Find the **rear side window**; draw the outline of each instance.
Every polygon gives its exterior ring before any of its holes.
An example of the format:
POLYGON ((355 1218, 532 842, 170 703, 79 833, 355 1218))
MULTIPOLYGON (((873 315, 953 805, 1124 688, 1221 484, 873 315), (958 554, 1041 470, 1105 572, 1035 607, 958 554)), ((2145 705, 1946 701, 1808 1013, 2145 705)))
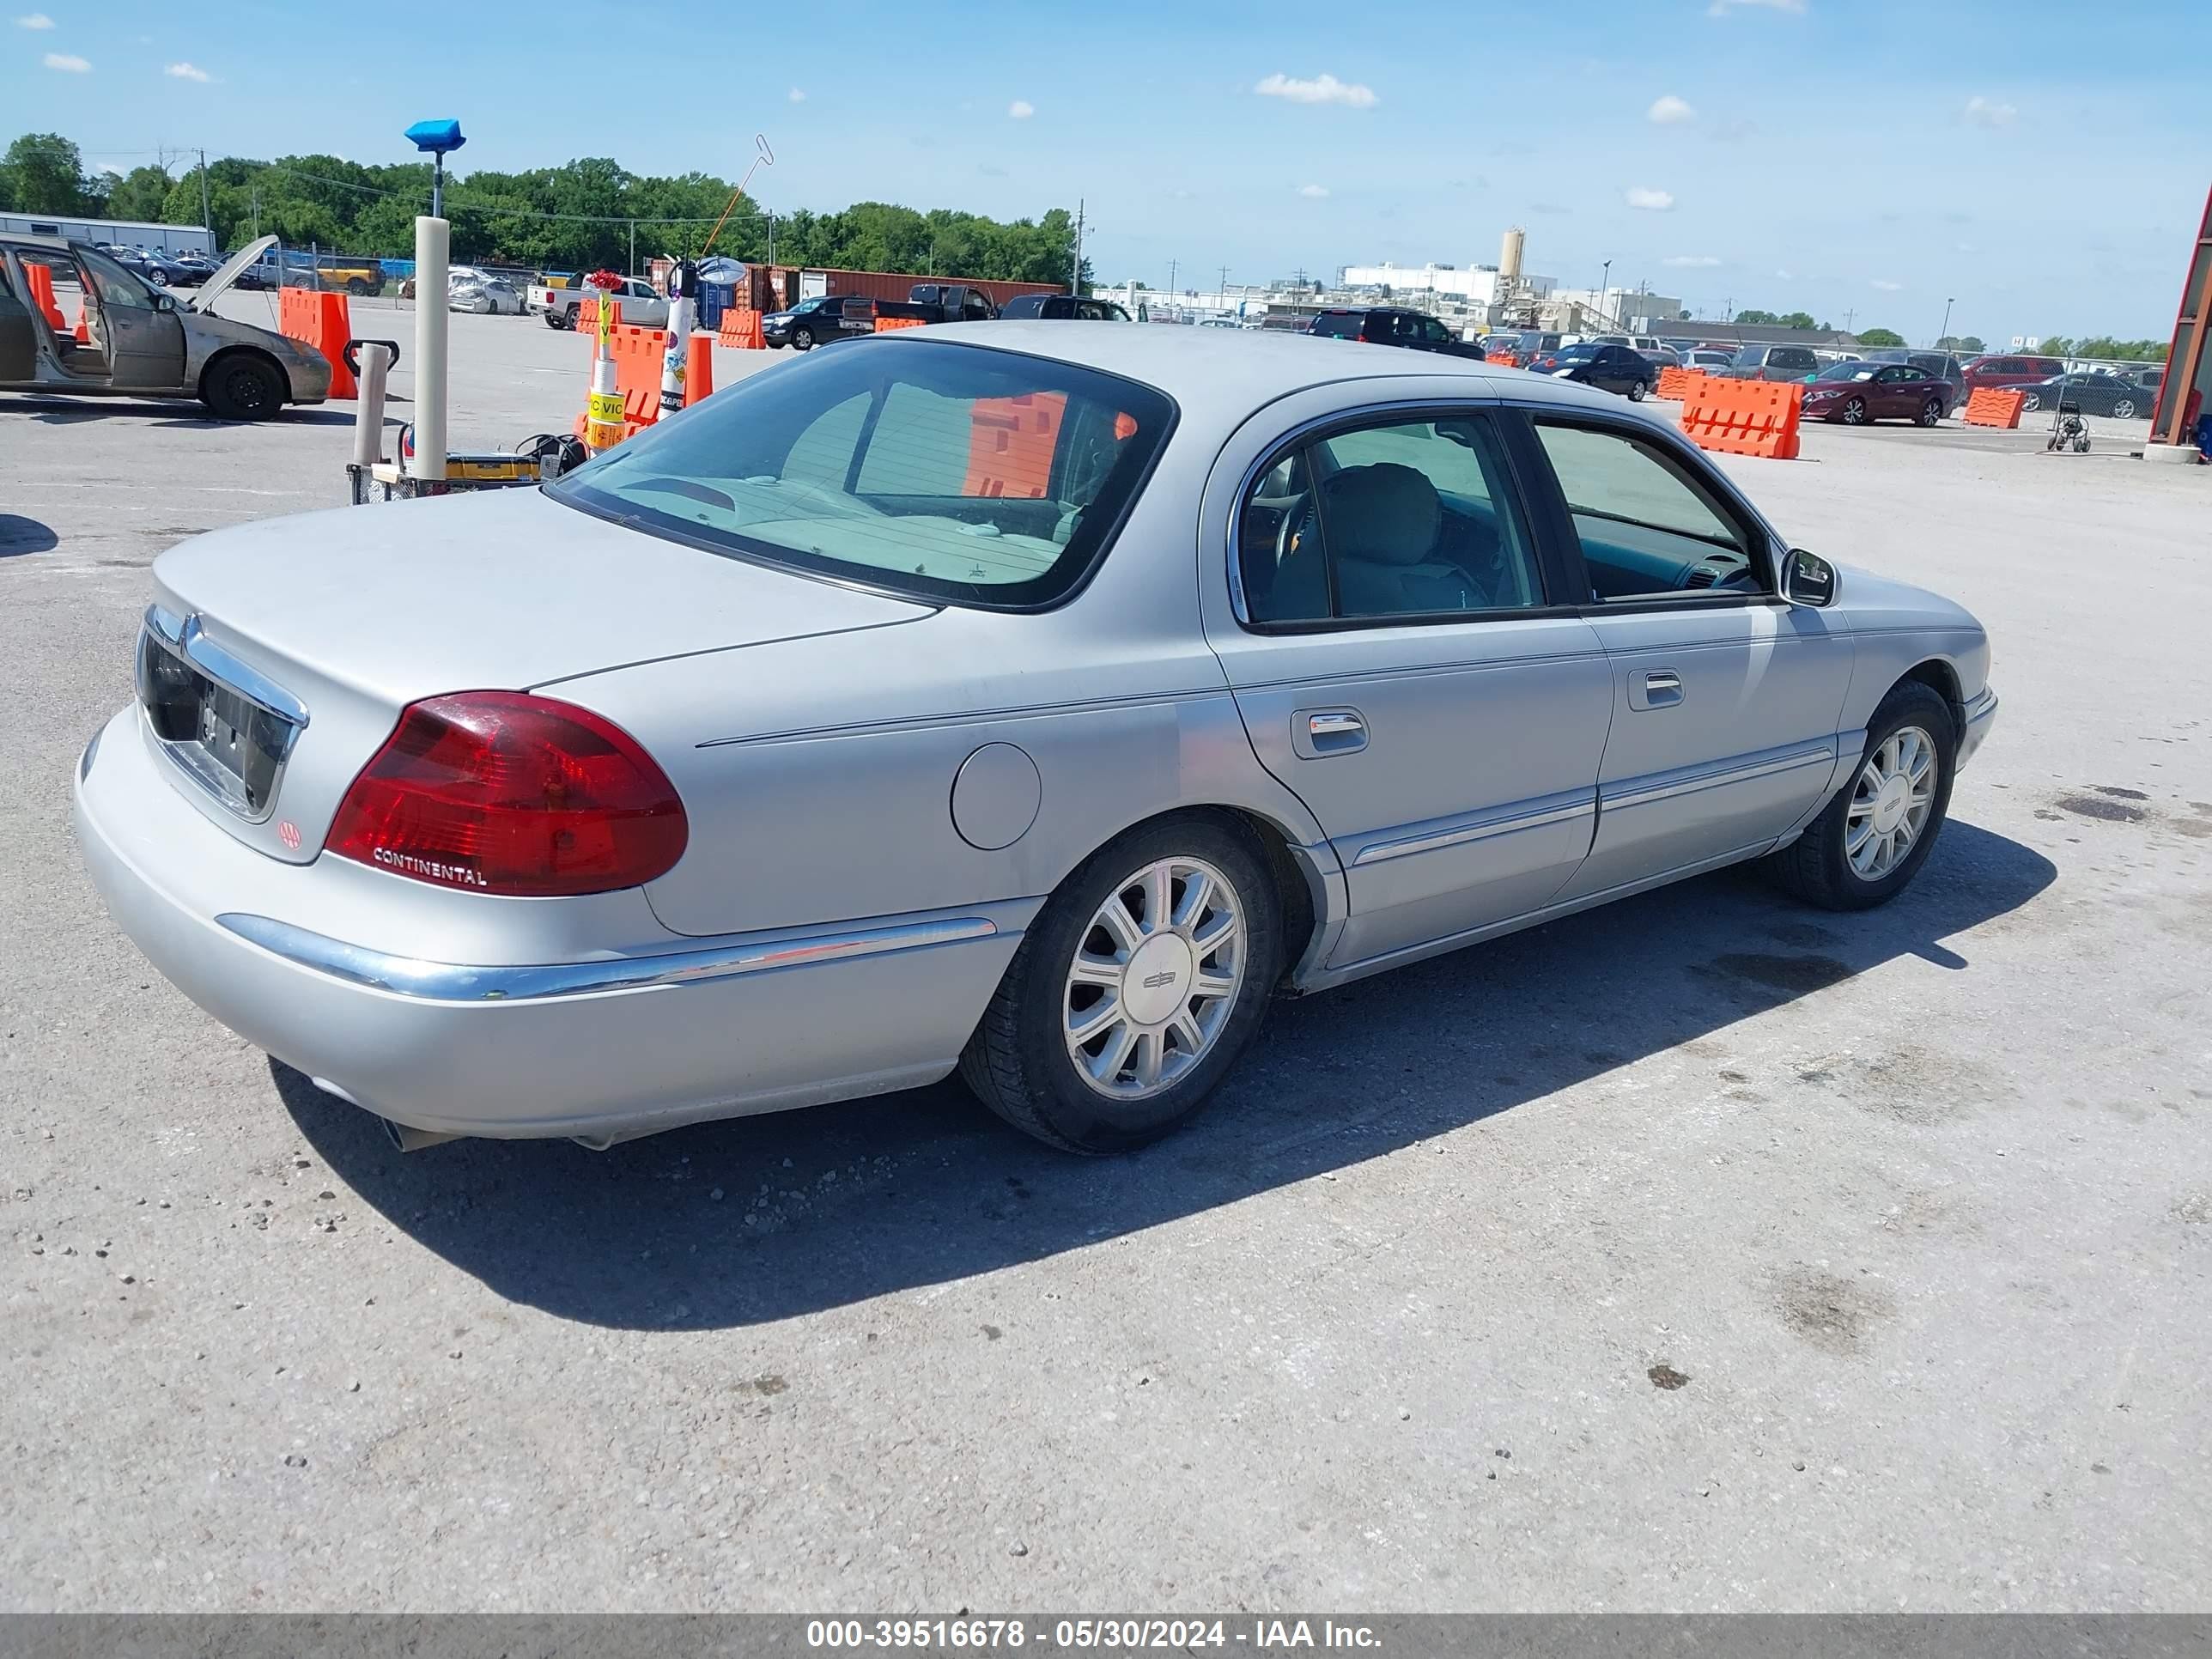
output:
POLYGON ((556 500, 717 552, 851 580, 919 598, 991 605, 1036 606, 1062 599, 1089 574, 1166 439, 1176 413, 1171 399, 1149 386, 1076 365, 981 347, 938 342, 853 343, 732 386, 682 421, 643 434, 547 488, 556 500))

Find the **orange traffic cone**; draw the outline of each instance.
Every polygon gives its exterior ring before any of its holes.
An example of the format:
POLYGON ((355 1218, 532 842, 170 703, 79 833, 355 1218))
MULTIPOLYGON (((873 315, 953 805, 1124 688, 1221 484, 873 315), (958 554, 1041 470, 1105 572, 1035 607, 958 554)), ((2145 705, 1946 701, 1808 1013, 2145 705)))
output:
POLYGON ((688 338, 684 406, 689 407, 710 396, 714 391, 712 367, 714 337, 706 333, 692 333, 688 338))
POLYGON ((80 314, 74 329, 74 338, 78 343, 89 345, 90 340, 88 325, 88 304, 81 301, 80 314))

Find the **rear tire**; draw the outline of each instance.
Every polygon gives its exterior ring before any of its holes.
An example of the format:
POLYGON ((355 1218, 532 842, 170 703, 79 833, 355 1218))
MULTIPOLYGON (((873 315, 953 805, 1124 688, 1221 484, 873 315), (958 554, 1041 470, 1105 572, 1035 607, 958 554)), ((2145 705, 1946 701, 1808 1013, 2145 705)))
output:
POLYGON ((1765 860, 1784 887, 1804 901, 1833 910, 1863 909, 1885 902, 1907 886, 1929 857, 1948 815, 1958 738, 1957 718, 1949 702, 1924 684, 1906 680, 1891 690, 1869 722, 1867 743, 1851 776, 1797 840, 1765 860), (1877 842, 1889 841, 1891 854, 1885 862, 1877 842), (1917 770, 1924 749, 1927 771, 1917 770), (1916 807, 1925 788, 1924 811, 1916 807), (1902 774, 1902 787, 1887 781, 1902 774))
POLYGON ((246 422, 272 418, 282 410, 288 390, 283 377, 276 367, 259 356, 234 352, 215 360, 203 374, 200 391, 201 399, 217 420, 246 422))
POLYGON ((2130 398, 2122 398, 2115 400, 2111 411, 2112 417, 2123 419, 2133 419, 2136 414, 2136 405, 2130 398))
POLYGON ((1631 382, 1627 395, 1632 402, 1642 402, 1647 395, 1649 389, 1645 382, 1639 380, 1631 382))
POLYGON ((1917 424, 1924 428, 1933 428, 1942 419, 1943 410, 1941 400, 1932 397, 1924 401, 1917 420, 1917 424))
POLYGON ((574 327, 573 314, 556 310, 550 309, 544 313, 545 320, 549 327, 556 331, 568 331, 574 327))
POLYGON ((1257 1035, 1281 964, 1282 910, 1265 849, 1249 829, 1220 817, 1191 814, 1147 824, 1116 838, 1066 879, 1029 930, 961 1057, 960 1073, 973 1092, 1012 1126, 1060 1149, 1097 1156, 1134 1150, 1188 1122, 1257 1035))

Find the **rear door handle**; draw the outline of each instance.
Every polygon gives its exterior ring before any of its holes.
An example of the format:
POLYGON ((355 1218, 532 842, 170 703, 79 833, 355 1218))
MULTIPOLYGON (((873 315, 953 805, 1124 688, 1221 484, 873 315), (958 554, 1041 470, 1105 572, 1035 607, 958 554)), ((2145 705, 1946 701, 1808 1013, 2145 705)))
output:
POLYGON ((1629 700, 1632 708, 1641 710, 1660 709, 1681 704, 1684 696, 1680 675, 1673 671, 1647 671, 1634 676, 1630 682, 1629 700))
POLYGON ((1359 751, 1367 745, 1367 730, 1363 718, 1356 710, 1343 708, 1300 711, 1293 715, 1293 750, 1304 758, 1320 758, 1359 751))

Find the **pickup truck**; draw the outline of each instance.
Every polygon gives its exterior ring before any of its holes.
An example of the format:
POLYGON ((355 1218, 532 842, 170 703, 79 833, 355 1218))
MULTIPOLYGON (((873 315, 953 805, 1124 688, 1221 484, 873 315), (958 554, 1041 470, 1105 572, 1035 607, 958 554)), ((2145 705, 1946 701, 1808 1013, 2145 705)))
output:
POLYGON ((789 307, 763 315, 763 343, 772 349, 788 345, 803 351, 842 337, 873 332, 877 318, 909 318, 926 324, 993 319, 999 313, 981 291, 960 284, 914 283, 907 301, 876 300, 857 295, 823 295, 807 298, 789 307))
POLYGON ((1435 317, 1402 307, 1327 307, 1314 317, 1306 331, 1316 335, 1480 359, 1485 356, 1481 345, 1462 338, 1435 317))
POLYGON ((977 289, 958 284, 917 283, 911 288, 907 301, 877 301, 877 316, 912 317, 927 323, 992 320, 999 315, 998 307, 977 289))
MULTIPOLYGON (((549 326, 556 330, 569 330, 575 325, 575 311, 584 299, 599 296, 600 290, 580 283, 577 286, 563 288, 534 285, 529 288, 526 302, 528 312, 542 315, 549 326)), ((668 318, 668 301, 647 281, 626 277, 612 293, 620 307, 621 320, 627 325, 651 327, 665 326, 668 318)))

